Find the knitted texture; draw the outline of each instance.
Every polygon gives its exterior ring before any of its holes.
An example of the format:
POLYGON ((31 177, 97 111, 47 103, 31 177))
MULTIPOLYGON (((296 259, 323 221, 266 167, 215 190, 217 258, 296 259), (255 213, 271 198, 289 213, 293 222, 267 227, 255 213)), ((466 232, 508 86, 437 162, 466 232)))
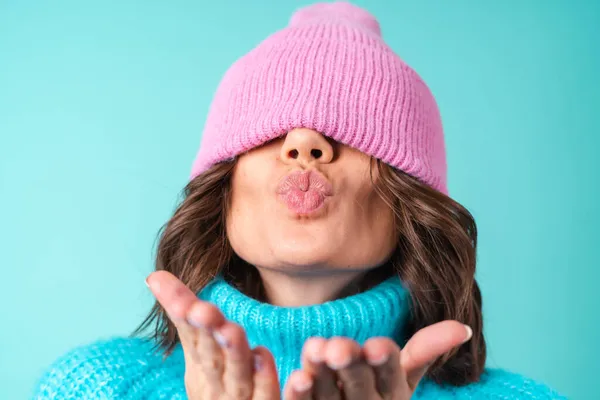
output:
POLYGON ((200 295, 201 299, 214 303, 223 313, 226 318, 239 324, 246 329, 249 343, 252 347, 260 345, 266 346, 272 353, 275 359, 280 382, 286 382, 291 372, 301 367, 301 354, 304 343, 312 336, 328 337, 341 336, 352 338, 362 345, 369 337, 380 336, 400 338, 402 324, 408 317, 409 310, 407 293, 399 282, 398 277, 394 277, 382 283, 372 290, 327 303, 301 307, 285 308, 259 302, 247 296, 219 278, 205 288, 200 295))
POLYGON ((382 38, 378 21, 365 10, 346 2, 320 3, 300 9, 292 17, 287 27, 273 34, 233 64, 225 74, 216 92, 207 117, 200 147, 192 167, 191 179, 215 164, 229 159, 300 127, 313 129, 337 141, 357 149, 405 172, 447 195, 447 174, 445 146, 441 119, 435 99, 427 86, 417 73, 396 55, 382 38))
MULTIPOLYGON (((396 338, 408 314, 407 294, 398 279, 391 279, 363 293, 319 305, 294 308, 283 308, 261 303, 247 297, 222 279, 215 279, 198 297, 218 305, 226 316, 245 327, 250 343, 266 345, 275 357, 280 377, 284 383, 292 369, 299 366, 299 350, 303 341, 310 336, 332 337, 337 335, 348 336, 362 343, 369 337, 381 335, 396 338)), ((138 338, 112 338, 76 348, 58 358, 41 377, 34 390, 33 399, 126 399, 133 400, 174 399, 187 399, 184 383, 185 364, 181 345, 177 346, 172 354, 163 361, 162 353, 153 351, 153 342, 138 338)), ((436 384, 426 379, 420 382, 412 399, 419 400, 472 399, 477 400, 560 400, 567 399, 545 385, 520 375, 500 369, 486 369, 479 382, 460 387, 436 384)))

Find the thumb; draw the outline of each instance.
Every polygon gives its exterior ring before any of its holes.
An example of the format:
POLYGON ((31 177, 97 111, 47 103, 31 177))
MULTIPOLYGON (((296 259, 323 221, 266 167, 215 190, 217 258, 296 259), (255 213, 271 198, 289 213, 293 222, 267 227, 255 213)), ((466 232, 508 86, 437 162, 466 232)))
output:
POLYGON ((255 400, 280 400, 280 389, 275 361, 272 355, 266 347, 258 346, 253 350, 254 368, 254 393, 252 399, 255 400))
POLYGON ((400 358, 401 368, 405 371, 409 387, 414 390, 419 382, 426 372, 428 367, 439 357, 471 339, 472 333, 471 328, 457 321, 447 320, 429 326, 418 331, 408 342, 402 350, 400 358))

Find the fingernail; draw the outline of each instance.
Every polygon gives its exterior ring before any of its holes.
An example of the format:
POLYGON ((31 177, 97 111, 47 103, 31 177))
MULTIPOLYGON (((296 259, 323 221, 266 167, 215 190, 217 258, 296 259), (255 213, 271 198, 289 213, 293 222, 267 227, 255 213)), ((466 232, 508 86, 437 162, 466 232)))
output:
POLYGON ((350 355, 346 355, 341 357, 337 360, 333 362, 328 362, 328 366, 333 369, 335 370, 339 370, 347 367, 351 362, 351 357, 350 355))
POLYGON ((196 328, 203 329, 206 327, 202 324, 196 321, 191 318, 187 318, 187 322, 191 325, 196 328))
POLYGON ((216 331, 214 331, 213 334, 213 336, 216 342, 223 348, 229 348, 231 347, 231 343, 220 333, 216 331))
POLYGON ((368 359, 368 363, 373 366, 380 366, 384 364, 388 361, 389 357, 389 354, 384 354, 376 358, 372 359, 368 359))
POLYGON ((319 364, 323 362, 323 359, 321 355, 319 354, 310 354, 308 357, 308 358, 311 362, 315 364, 319 364))
POLYGON ((152 294, 158 294, 160 289, 160 287, 159 283, 155 281, 151 287, 148 280, 150 278, 148 277, 145 278, 145 283, 148 288, 154 293, 152 294))
POLYGON ((468 325, 464 325, 465 328, 467 332, 467 335, 463 343, 465 343, 470 340, 473 334, 472 328, 469 326, 468 325))
POLYGON ((300 392, 305 392, 312 388, 313 384, 311 380, 307 379, 304 379, 300 381, 295 381, 293 385, 295 391, 300 392))
POLYGON ((255 354, 254 357, 254 365, 255 371, 260 371, 262 370, 264 366, 264 362, 263 359, 259 354, 255 354))

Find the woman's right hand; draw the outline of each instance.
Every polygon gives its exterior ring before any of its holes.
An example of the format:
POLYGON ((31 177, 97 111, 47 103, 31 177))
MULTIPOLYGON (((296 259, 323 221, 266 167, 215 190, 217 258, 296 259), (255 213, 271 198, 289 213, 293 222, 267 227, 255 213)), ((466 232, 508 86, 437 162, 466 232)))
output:
POLYGON ((241 326, 226 320, 220 311, 210 303, 199 300, 195 294, 173 275, 166 271, 155 271, 145 280, 153 294, 164 309, 176 328, 183 348, 185 361, 185 386, 189 400, 214 400, 218 399, 237 400, 279 400, 280 395, 279 385, 273 357, 266 348, 260 347, 250 350, 245 332, 241 326))

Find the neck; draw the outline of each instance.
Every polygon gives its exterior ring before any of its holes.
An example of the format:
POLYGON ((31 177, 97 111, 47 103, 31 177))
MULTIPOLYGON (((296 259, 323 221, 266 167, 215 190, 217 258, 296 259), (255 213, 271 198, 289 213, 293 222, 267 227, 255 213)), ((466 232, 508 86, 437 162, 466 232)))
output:
POLYGON ((296 307, 319 304, 359 293, 360 289, 360 282, 365 276, 365 271, 346 271, 340 272, 322 271, 291 274, 272 269, 258 268, 266 300, 270 304, 281 307, 296 307))
POLYGON ((283 272, 277 269, 253 266, 236 257, 234 263, 225 271, 226 281, 231 282, 246 295, 262 302, 281 307, 299 307, 320 304, 364 292, 389 278, 398 274, 389 262, 370 269, 343 269, 337 270, 313 268, 309 271, 297 272, 283 272))

